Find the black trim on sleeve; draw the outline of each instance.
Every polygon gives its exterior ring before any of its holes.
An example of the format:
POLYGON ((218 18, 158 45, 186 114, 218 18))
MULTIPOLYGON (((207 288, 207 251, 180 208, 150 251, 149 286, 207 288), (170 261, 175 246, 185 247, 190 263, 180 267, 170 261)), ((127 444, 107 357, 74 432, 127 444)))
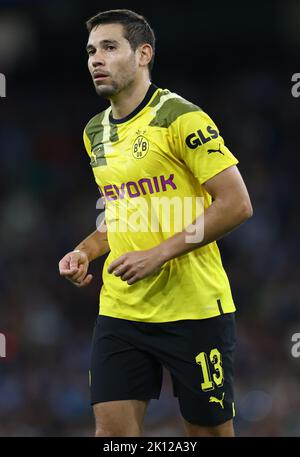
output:
POLYGON ((224 313, 220 299, 218 299, 217 302, 220 314, 224 314, 224 313))

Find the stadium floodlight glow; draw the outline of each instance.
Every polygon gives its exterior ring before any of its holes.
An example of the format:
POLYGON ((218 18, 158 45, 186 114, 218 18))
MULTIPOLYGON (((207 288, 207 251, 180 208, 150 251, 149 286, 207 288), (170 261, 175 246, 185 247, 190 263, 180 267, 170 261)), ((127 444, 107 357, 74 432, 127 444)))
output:
POLYGON ((5 358, 6 356, 6 339, 5 335, 4 335, 0 333, 0 358, 5 358))
POLYGON ((0 96, 1 98, 5 98, 6 96, 6 78, 4 74, 0 73, 0 96))

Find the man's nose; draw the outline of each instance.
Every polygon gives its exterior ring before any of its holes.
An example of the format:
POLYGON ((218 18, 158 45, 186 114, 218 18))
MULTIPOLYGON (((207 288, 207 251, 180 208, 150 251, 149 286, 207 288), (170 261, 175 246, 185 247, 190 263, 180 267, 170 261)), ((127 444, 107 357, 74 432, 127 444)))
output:
POLYGON ((103 55, 102 53, 98 51, 92 56, 92 60, 91 62, 93 67, 96 67, 100 65, 105 65, 105 61, 104 60, 103 55))

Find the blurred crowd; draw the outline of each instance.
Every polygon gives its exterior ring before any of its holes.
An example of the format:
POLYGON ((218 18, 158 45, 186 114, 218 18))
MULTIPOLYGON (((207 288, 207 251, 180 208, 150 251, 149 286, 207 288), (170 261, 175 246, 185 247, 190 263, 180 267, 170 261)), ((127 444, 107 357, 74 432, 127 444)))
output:
MULTIPOLYGON (((51 65, 42 67, 37 74, 37 66, 30 67, 23 80, 18 78, 14 62, 2 53, 2 66, 8 69, 7 98, 0 100, 0 243, 0 332, 7 337, 7 357, 0 360, 0 436, 91 436, 93 432, 93 418, 89 400, 88 372, 92 331, 98 311, 98 297, 101 281, 102 258, 90 266, 94 276, 92 284, 84 290, 78 290, 58 276, 58 260, 94 229, 97 216, 96 202, 99 196, 82 142, 82 131, 87 121, 106 105, 94 94, 87 72, 77 79, 70 74, 51 76, 51 65)), ((178 93, 204 109, 216 122, 227 145, 240 161, 239 168, 246 182, 254 208, 254 217, 219 243, 224 265, 229 277, 237 310, 238 341, 235 366, 236 410, 235 429, 239 436, 300 436, 300 360, 291 356, 292 335, 300 331, 300 252, 297 172, 299 168, 298 137, 300 102, 291 95, 291 75, 278 65, 258 62, 256 66, 223 68, 222 78, 199 72, 197 76, 186 68, 184 78, 162 66, 155 70, 153 82, 178 93)), ((177 401, 173 396, 169 375, 166 371, 160 400, 152 400, 145 421, 144 436, 184 436, 177 401)), ((31 63, 39 59, 35 38, 23 22, 22 38, 31 63)))

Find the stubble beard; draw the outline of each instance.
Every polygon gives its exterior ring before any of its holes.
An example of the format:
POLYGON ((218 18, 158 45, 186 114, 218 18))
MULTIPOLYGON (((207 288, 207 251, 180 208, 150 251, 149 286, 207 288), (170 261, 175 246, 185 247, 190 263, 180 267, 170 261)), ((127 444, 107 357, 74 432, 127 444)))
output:
POLYGON ((96 92, 98 96, 102 97, 107 99, 117 95, 120 90, 120 89, 116 83, 114 81, 112 84, 108 85, 95 85, 96 92))
POLYGON ((96 92, 98 95, 107 99, 112 99, 125 89, 125 90, 133 84, 134 80, 134 76, 132 75, 124 75, 118 82, 114 81, 113 80, 110 84, 104 85, 106 84, 100 85, 95 85, 96 92))

